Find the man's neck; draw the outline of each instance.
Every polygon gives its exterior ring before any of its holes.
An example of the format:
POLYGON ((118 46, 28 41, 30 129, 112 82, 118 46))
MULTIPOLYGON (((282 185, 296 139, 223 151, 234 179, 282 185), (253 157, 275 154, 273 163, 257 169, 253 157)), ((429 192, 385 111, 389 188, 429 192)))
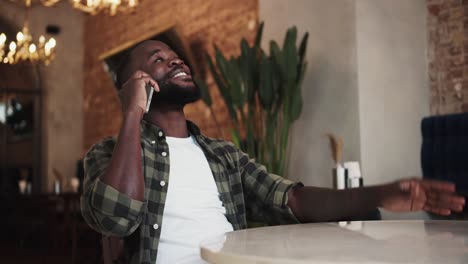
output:
POLYGON ((158 105, 158 109, 152 109, 144 116, 144 120, 145 120, 161 128, 165 132, 167 136, 171 137, 184 138, 189 136, 189 133, 187 127, 185 115, 183 111, 183 107, 173 107, 158 105))

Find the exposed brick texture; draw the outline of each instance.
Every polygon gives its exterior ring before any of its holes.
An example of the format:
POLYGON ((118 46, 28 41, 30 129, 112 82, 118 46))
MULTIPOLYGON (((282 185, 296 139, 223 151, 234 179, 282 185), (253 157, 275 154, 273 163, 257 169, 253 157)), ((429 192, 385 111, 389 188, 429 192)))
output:
MULTIPOLYGON (((168 25, 177 24, 181 25, 183 34, 191 45, 198 47, 194 56, 199 59, 205 50, 213 55, 213 44, 217 45, 225 54, 231 55, 239 53, 239 43, 242 37, 246 37, 248 41, 252 41, 256 32, 251 24, 256 25, 258 20, 258 1, 246 0, 198 0, 166 1, 144 0, 134 13, 109 17, 100 15, 87 17, 85 22, 84 37, 85 52, 84 65, 84 86, 83 90, 84 104, 84 150, 88 149, 93 143, 106 136, 117 134, 121 121, 121 113, 117 95, 110 78, 104 70, 102 63, 97 59, 100 55, 148 32, 153 32, 168 25)), ((201 102, 186 106, 186 114, 188 118, 196 122, 207 135, 218 137, 220 136, 207 107, 201 102)), ((214 108, 224 133, 228 135, 229 123, 224 105, 220 102, 220 96, 213 84, 213 80, 209 76, 207 80, 214 102, 214 108)))
POLYGON ((427 0, 428 12, 428 52, 430 91, 431 91, 430 106, 432 114, 443 114, 463 112, 468 112, 468 7, 468 0, 427 0))

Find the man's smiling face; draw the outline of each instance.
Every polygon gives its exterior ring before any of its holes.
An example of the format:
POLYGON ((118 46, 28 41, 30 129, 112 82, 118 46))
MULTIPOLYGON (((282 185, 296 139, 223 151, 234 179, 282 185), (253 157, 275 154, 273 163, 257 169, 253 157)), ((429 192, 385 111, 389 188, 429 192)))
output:
POLYGON ((142 43, 135 48, 132 53, 132 63, 136 68, 145 71, 159 84, 160 92, 154 95, 152 103, 165 103, 183 105, 196 101, 200 98, 200 92, 198 87, 194 84, 189 67, 178 56, 171 48, 161 41, 149 40, 142 43))

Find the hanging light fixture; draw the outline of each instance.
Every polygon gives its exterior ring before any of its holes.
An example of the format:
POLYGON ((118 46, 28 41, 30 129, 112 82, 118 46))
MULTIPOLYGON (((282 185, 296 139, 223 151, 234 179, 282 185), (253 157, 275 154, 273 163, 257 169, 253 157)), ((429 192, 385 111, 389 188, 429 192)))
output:
POLYGON ((97 14, 101 12, 107 12, 110 16, 114 16, 118 12, 123 12, 132 11, 138 4, 139 0, 71 0, 73 7, 90 14, 93 15, 97 14))
MULTIPOLYGON (((69 0, 74 8, 78 9, 86 13, 93 15, 103 12, 113 16, 120 12, 124 12, 133 11, 136 6, 138 5, 140 0, 69 0)), ((34 2, 40 3, 45 6, 48 7, 55 5, 62 0, 34 0, 34 2)), ((20 0, 9 0, 13 2, 17 2, 20 0)))
POLYGON ((47 65, 52 61, 55 55, 56 40, 53 37, 47 40, 43 35, 39 36, 37 45, 33 40, 28 27, 28 21, 29 9, 31 5, 31 0, 26 0, 25 3, 26 8, 24 25, 21 31, 16 34, 16 41, 12 41, 8 43, 6 34, 0 32, 0 63, 9 64, 16 64, 28 62, 32 63, 36 63, 38 62, 47 65))

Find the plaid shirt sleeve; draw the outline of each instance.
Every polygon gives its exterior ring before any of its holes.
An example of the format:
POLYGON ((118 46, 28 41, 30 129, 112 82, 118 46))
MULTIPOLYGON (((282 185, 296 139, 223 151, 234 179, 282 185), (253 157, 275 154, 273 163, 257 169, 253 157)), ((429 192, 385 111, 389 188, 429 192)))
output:
POLYGON ((303 183, 295 183, 277 175, 268 173, 264 165, 256 163, 254 159, 250 159, 248 155, 239 150, 239 162, 241 173, 248 217, 255 220, 263 220, 272 225, 279 224, 291 224, 300 223, 288 205, 288 196, 290 191, 297 186, 303 186, 303 183))
POLYGON ((84 219, 93 229, 105 235, 110 235, 123 237, 131 234, 137 229, 141 222, 143 214, 144 202, 132 199, 128 196, 118 191, 114 188, 104 183, 100 180, 110 162, 113 149, 115 145, 115 139, 109 138, 93 146, 86 155, 84 161, 84 166, 85 176, 83 188, 83 193, 80 201, 81 211, 84 219))

